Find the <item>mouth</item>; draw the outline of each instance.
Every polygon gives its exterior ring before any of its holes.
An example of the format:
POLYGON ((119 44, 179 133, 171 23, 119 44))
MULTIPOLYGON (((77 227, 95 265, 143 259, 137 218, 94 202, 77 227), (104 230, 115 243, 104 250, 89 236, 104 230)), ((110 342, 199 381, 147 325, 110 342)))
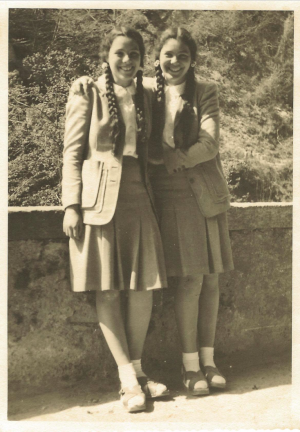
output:
POLYGON ((169 67, 170 72, 173 73, 177 73, 181 71, 181 67, 169 67))
POLYGON ((128 73, 132 71, 133 71, 134 67, 132 66, 124 66, 120 67, 120 70, 125 71, 123 72, 128 73))

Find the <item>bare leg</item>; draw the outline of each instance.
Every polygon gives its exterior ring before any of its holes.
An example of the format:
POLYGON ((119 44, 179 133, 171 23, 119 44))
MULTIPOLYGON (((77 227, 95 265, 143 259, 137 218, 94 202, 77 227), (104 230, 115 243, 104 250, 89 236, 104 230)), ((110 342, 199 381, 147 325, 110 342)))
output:
POLYGON ((96 304, 99 323, 110 350, 118 366, 119 376, 121 383, 122 389, 121 399, 128 412, 133 412, 145 409, 145 396, 138 384, 136 374, 132 364, 130 358, 123 316, 121 309, 120 291, 99 291, 96 295, 96 304))
POLYGON ((141 359, 144 345, 151 316, 153 301, 153 291, 129 291, 128 296, 127 310, 126 329, 130 355, 134 369, 138 378, 143 380, 139 381, 141 386, 148 397, 158 397, 165 396, 169 394, 167 387, 161 383, 152 381, 147 381, 146 375, 142 369, 141 359))
MULTIPOLYGON (((214 357, 214 346, 216 329, 219 303, 219 293, 218 274, 213 274, 209 275, 204 275, 203 286, 199 302, 199 317, 198 326, 200 342, 200 355, 201 363, 206 367, 210 367, 215 368, 214 357)), ((214 369, 210 369, 211 371, 208 379, 210 387, 225 388, 226 382, 225 378, 221 376, 218 370, 214 369)), ((209 369, 205 370, 209 372, 209 369)))
POLYGON ((175 314, 183 353, 182 354, 182 359, 184 367, 183 383, 187 389, 192 392, 193 395, 198 396, 204 395, 209 393, 208 385, 205 378, 200 371, 198 351, 198 327, 197 329, 199 310, 199 299, 202 287, 203 275, 195 275, 182 278, 179 279, 179 281, 175 296, 175 314), (190 387, 191 378, 193 382, 191 391, 190 387))
POLYGON ((126 327, 126 331, 129 350, 131 360, 141 359, 143 349, 151 316, 153 300, 153 295, 152 291, 129 291, 128 296, 127 310, 126 327))
POLYGON ((200 347, 213 347, 214 345, 217 321, 219 305, 219 293, 218 274, 212 274, 210 275, 204 275, 203 281, 203 285, 199 301, 199 312, 198 329, 199 333, 200 347))
POLYGON ((124 323, 121 310, 120 293, 119 291, 97 291, 96 296, 96 303, 98 319, 106 341, 113 356, 118 366, 122 366, 131 362, 130 358, 124 323))
POLYGON ((198 341, 197 328, 199 309, 199 298, 201 291, 203 279, 203 275, 194 275, 192 276, 183 277, 179 279, 175 295, 175 314, 182 350, 185 353, 193 353, 198 350, 197 339, 198 341))

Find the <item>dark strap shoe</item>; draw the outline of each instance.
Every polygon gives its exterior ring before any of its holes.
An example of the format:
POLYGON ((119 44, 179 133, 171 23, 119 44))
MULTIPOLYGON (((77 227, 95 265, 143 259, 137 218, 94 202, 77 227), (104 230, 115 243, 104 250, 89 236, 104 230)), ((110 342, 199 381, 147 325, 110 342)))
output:
POLYGON ((138 377, 137 379, 139 383, 147 398, 156 398, 168 396, 170 393, 166 386, 163 384, 150 379, 146 376, 142 376, 144 377, 138 377))
POLYGON ((209 393, 209 389, 207 381, 201 370, 197 371, 198 372, 192 371, 185 371, 185 369, 183 365, 182 368, 183 383, 189 394, 193 396, 199 396, 208 395, 209 393), (206 384, 201 388, 195 388, 196 383, 201 381, 206 384))

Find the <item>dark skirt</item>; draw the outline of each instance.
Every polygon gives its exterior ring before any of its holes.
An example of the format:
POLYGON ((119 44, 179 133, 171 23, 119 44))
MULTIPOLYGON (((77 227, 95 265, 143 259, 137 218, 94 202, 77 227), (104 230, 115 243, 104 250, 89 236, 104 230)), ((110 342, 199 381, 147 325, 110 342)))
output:
POLYGON ((142 180, 140 166, 138 160, 132 157, 124 157, 123 162, 122 175, 117 205, 113 219, 108 224, 100 226, 94 225, 84 225, 84 233, 79 241, 70 239, 70 253, 72 289, 77 292, 92 290, 150 290, 167 286, 167 281, 162 244, 158 224, 152 208, 149 196, 142 180))
POLYGON ((206 218, 202 215, 190 185, 184 172, 182 171, 175 174, 169 175, 164 165, 151 166, 149 172, 160 222, 161 235, 164 249, 166 267, 168 276, 186 276, 196 274, 205 274, 220 273, 233 269, 233 263, 226 212, 210 218, 206 218))

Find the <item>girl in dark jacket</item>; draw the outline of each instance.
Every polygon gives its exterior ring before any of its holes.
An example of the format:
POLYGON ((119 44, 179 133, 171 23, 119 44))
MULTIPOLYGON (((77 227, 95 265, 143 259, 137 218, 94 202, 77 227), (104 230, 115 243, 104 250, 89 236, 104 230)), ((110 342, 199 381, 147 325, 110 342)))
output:
POLYGON ((182 347, 182 372, 184 385, 192 395, 204 395, 209 393, 209 387, 225 388, 226 382, 214 363, 214 344, 219 302, 218 274, 233 269, 232 257, 226 211, 229 207, 229 193, 222 169, 219 152, 219 109, 217 89, 214 84, 199 81, 195 78, 194 69, 196 62, 196 43, 187 30, 179 28, 165 30, 156 46, 156 101, 153 112, 153 132, 149 148, 150 178, 160 219, 160 225, 168 277, 175 277, 177 281, 175 297, 175 314, 182 347), (200 365, 199 361, 198 348, 200 348, 200 365))

